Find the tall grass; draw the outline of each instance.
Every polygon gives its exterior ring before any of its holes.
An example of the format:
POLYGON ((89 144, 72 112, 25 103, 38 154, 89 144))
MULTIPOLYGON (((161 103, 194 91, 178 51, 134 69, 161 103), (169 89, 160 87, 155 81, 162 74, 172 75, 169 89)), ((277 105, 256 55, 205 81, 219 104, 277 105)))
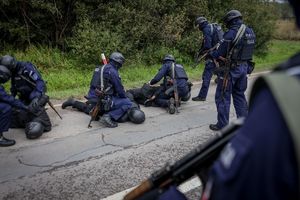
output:
POLYGON ((275 39, 284 40, 300 40, 300 32, 298 28, 296 27, 295 22, 294 20, 278 20, 276 24, 276 33, 275 31, 274 37, 275 39))

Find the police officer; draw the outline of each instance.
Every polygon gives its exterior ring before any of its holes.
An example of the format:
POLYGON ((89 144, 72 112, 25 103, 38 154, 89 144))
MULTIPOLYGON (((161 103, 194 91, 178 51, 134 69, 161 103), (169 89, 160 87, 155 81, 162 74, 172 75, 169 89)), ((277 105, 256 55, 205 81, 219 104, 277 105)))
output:
POLYGON ((50 131, 52 126, 50 119, 45 109, 45 105, 47 102, 49 97, 45 95, 46 89, 46 85, 40 74, 36 68, 32 63, 28 62, 24 62, 18 61, 13 57, 9 55, 6 55, 1 58, 1 64, 7 67, 11 72, 11 93, 13 97, 18 96, 19 100, 23 102, 27 106, 29 105, 40 112, 37 112, 34 115, 24 110, 13 109, 13 113, 14 117, 11 123, 11 128, 25 128, 25 134, 28 139, 35 139, 41 136, 45 132, 50 131))
POLYGON ((76 108, 80 111, 84 112, 88 115, 96 105, 98 101, 101 90, 101 76, 103 76, 103 80, 104 86, 103 90, 107 90, 105 93, 103 109, 100 109, 101 113, 98 114, 103 115, 100 120, 106 127, 113 128, 118 126, 117 122, 123 122, 129 120, 133 122, 138 124, 144 122, 145 118, 144 112, 140 110, 138 106, 133 104, 127 97, 119 75, 118 71, 122 66, 124 64, 125 60, 124 56, 119 52, 115 52, 110 55, 109 63, 101 67, 97 67, 94 72, 90 85, 89 91, 86 97, 87 101, 86 103, 81 102, 74 99, 70 98, 62 104, 62 108, 64 109, 69 106, 76 108), (101 70, 103 67, 103 75, 101 75, 101 70))
MULTIPOLYGON (((255 82, 251 96, 249 114, 243 126, 237 131, 235 136, 224 149, 219 158, 212 167, 206 187, 202 196, 202 200, 218 200, 224 199, 237 200, 241 199, 246 200, 278 200, 285 199, 296 200, 300 199, 299 187, 300 187, 299 165, 300 161, 300 148, 299 129, 293 129, 299 125, 299 108, 298 104, 300 96, 299 90, 300 68, 300 51, 286 62, 278 66, 272 73, 260 78, 255 82), (286 100, 282 102, 282 98, 286 100)), ((289 0, 294 10, 298 27, 300 28, 300 2, 296 0, 289 0)), ((176 200, 182 197, 177 190, 176 195, 173 199, 176 200)), ((172 193, 169 191, 164 194, 168 198, 172 193)))
MULTIPOLYGON (((196 20, 196 25, 203 34, 203 40, 201 48, 198 54, 201 55, 208 53, 212 48, 216 48, 219 44, 221 41, 223 34, 221 27, 216 24, 213 24, 209 23, 205 17, 198 17, 196 20)), ((202 76, 202 80, 203 80, 201 88, 197 96, 192 98, 193 101, 205 101, 206 99, 211 79, 213 74, 213 70, 214 70, 216 66, 213 60, 208 56, 207 56, 205 60, 205 67, 202 76)))
POLYGON ((164 88, 158 95, 155 99, 155 104, 156 104, 161 107, 167 107, 170 114, 174 114, 176 110, 175 106, 174 93, 172 81, 173 77, 173 72, 171 71, 174 71, 174 77, 176 80, 179 98, 184 98, 191 95, 190 94, 189 87, 187 82, 188 78, 186 73, 182 65, 175 63, 175 58, 171 54, 167 55, 163 58, 163 64, 159 71, 155 76, 148 84, 153 85, 157 83, 163 78, 164 78, 163 82, 163 86, 164 88), (174 70, 172 68, 174 62, 174 70))
MULTIPOLYGON (((10 146, 15 144, 15 140, 8 139, 3 136, 3 132, 5 132, 9 130, 11 121, 13 116, 12 113, 12 109, 13 107, 27 111, 29 110, 28 106, 25 105, 20 101, 12 96, 7 94, 3 86, 1 85, 0 86, 0 145, 1 147, 10 146)), ((6 83, 11 78, 11 74, 10 70, 6 69, 8 68, 0 64, 0 84, 2 84, 6 83)))
POLYGON ((256 37, 252 29, 243 24, 242 15, 238 10, 231 10, 224 16, 223 20, 228 30, 224 35, 224 39, 219 48, 216 50, 210 53, 213 59, 217 59, 221 62, 220 70, 218 73, 218 80, 215 97, 215 101, 218 113, 217 118, 217 123, 209 126, 211 130, 219 130, 228 124, 231 99, 231 95, 232 95, 237 117, 243 117, 247 116, 248 108, 245 93, 247 86, 247 76, 249 65, 253 55, 256 37))

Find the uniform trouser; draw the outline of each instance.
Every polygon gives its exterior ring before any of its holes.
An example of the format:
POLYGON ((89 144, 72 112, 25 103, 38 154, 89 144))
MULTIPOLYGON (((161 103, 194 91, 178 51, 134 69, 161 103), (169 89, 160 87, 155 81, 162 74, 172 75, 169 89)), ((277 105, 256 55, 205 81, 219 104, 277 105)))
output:
POLYGON ((8 131, 10 126, 12 115, 12 108, 9 104, 1 102, 0 103, 0 133, 2 133, 8 131))
POLYGON ((217 125, 219 128, 223 128, 225 126, 229 123, 229 116, 231 100, 231 94, 233 98, 233 102, 237 117, 243 117, 247 116, 248 111, 247 100, 246 102, 245 92, 247 88, 247 70, 248 66, 246 64, 242 64, 235 67, 231 69, 228 75, 228 82, 225 88, 224 79, 224 74, 218 75, 218 80, 215 97, 215 101, 218 113, 217 118, 218 120, 217 125))
POLYGON ((202 76, 202 85, 200 90, 198 96, 202 98, 206 98, 209 89, 210 81, 213 75, 213 71, 215 67, 215 63, 211 59, 207 59, 205 63, 205 67, 202 76))
POLYGON ((33 122, 37 122, 41 123, 44 127, 44 132, 47 132, 51 130, 52 126, 50 119, 44 107, 39 113, 35 115, 24 110, 20 110, 15 108, 13 108, 12 113, 12 118, 10 126, 10 128, 25 128, 26 126, 26 124, 33 122))
MULTIPOLYGON (((165 91, 160 92, 159 94, 154 101, 155 101, 155 104, 161 107, 168 107, 169 103, 169 99, 172 97, 174 97, 174 92, 173 92, 168 95, 165 94, 165 91)), ((178 92, 178 96, 179 98, 184 97, 189 93, 189 87, 187 86, 183 86, 185 87, 179 87, 177 88, 178 92)))
POLYGON ((116 121, 122 117, 131 107, 132 106, 132 102, 127 98, 121 98, 113 96, 112 97, 112 106, 109 112, 108 113, 112 119, 116 121))

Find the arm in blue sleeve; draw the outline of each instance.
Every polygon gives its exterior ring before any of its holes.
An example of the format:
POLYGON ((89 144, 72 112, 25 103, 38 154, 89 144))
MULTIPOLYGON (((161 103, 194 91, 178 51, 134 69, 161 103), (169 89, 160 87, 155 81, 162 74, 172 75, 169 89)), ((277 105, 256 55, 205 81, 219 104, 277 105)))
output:
POLYGON ((153 85, 157 83, 166 75, 168 70, 168 66, 164 64, 157 74, 155 76, 150 82, 150 85, 153 85))
POLYGON ((210 54, 212 57, 212 58, 216 59, 220 57, 221 56, 225 58, 227 55, 227 54, 231 47, 231 44, 235 37, 236 33, 236 31, 232 30, 230 30, 224 34, 224 39, 222 43, 221 43, 219 48, 216 50, 211 52, 210 54))
POLYGON ((202 50, 204 51, 209 49, 212 48, 212 36, 211 31, 208 25, 207 27, 203 29, 203 45, 202 50))
POLYGON ((35 89, 31 92, 30 97, 31 100, 37 97, 38 97, 38 98, 42 96, 42 95, 45 91, 45 83, 41 78, 37 78, 39 79, 35 81, 36 87, 35 85, 35 89))
POLYGON ((110 80, 114 88, 117 93, 117 95, 121 98, 125 98, 126 96, 124 88, 121 82, 121 79, 118 73, 114 71, 110 71, 113 72, 109 75, 111 75, 110 80))
POLYGON ((16 99, 12 96, 7 94, 3 86, 0 86, 0 101, 4 102, 14 107, 20 108, 23 109, 27 109, 27 107, 20 101, 16 99))

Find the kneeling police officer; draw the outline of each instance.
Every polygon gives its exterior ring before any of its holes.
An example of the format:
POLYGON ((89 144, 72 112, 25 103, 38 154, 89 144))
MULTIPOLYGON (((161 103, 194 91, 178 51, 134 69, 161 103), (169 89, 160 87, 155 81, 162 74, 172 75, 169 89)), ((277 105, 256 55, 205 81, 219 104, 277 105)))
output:
POLYGON ((49 98, 46 94, 46 84, 41 75, 34 65, 29 62, 24 62, 18 61, 13 57, 9 55, 4 55, 6 56, 1 57, 1 65, 6 66, 11 73, 11 89, 10 87, 11 95, 14 97, 18 96, 18 98, 24 105, 29 106, 35 108, 38 112, 34 115, 23 109, 13 109, 13 116, 10 128, 25 128, 25 134, 28 139, 35 139, 41 136, 45 132, 51 131, 52 125, 50 119, 47 113, 46 114, 45 106, 49 99, 49 98))
POLYGON ((125 61, 124 57, 120 52, 115 52, 110 55, 109 63, 99 67, 95 68, 92 79, 90 84, 90 88, 88 94, 84 97, 88 100, 84 103, 76 100, 72 98, 70 98, 62 104, 62 108, 64 109, 69 106, 71 106, 89 115, 96 106, 101 97, 101 108, 99 114, 101 117, 100 122, 102 122, 106 127, 113 128, 118 126, 117 122, 124 122, 129 120, 137 124, 144 122, 145 118, 144 111, 140 110, 138 105, 132 103, 127 97, 123 86, 121 80, 118 70, 121 68, 125 61))

